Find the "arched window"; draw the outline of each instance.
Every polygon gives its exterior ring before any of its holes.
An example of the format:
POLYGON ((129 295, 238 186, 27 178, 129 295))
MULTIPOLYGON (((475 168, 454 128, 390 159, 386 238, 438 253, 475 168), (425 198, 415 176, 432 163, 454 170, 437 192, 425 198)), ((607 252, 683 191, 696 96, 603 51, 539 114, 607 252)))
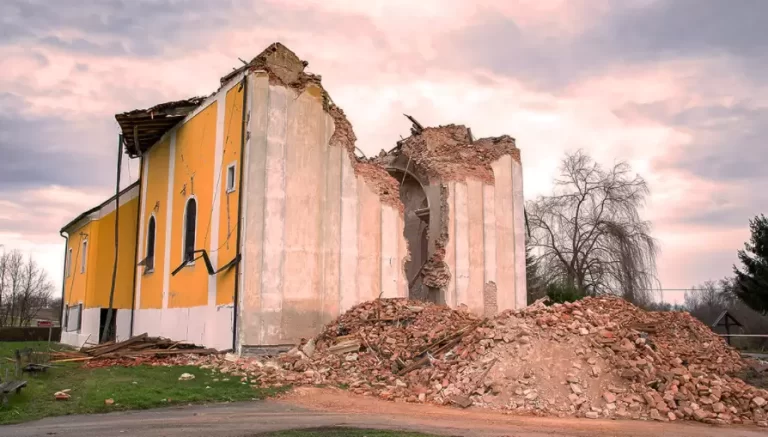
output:
POLYGON ((189 198, 185 208, 184 220, 183 251, 183 262, 191 262, 194 258, 196 227, 196 220, 197 206, 195 198, 189 198))
POLYGON ((154 215, 150 216, 150 217, 147 229, 147 242, 146 251, 145 272, 148 273, 152 272, 154 269, 155 243, 156 235, 156 221, 154 215))

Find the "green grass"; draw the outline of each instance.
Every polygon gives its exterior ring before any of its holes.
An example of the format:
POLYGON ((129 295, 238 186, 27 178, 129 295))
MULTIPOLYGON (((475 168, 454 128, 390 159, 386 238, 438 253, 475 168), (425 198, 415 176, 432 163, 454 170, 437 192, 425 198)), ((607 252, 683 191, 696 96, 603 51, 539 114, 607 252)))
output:
POLYGON ((279 431, 252 435, 252 437, 431 437, 431 435, 419 433, 398 431, 378 430, 349 428, 333 427, 311 429, 279 431))
MULTIPOLYGON (((239 377, 232 377, 191 366, 166 367, 162 366, 113 367, 94 369, 81 368, 81 363, 62 363, 44 373, 34 375, 26 374, 22 377, 29 383, 19 395, 14 394, 9 397, 9 404, 0 408, 0 424, 14 423, 38 419, 49 416, 95 413, 197 403, 238 401, 262 399, 284 391, 283 389, 254 389, 250 385, 241 383, 239 377), (54 392, 70 388, 71 399, 64 401, 54 400, 54 392), (195 380, 185 381, 177 380, 182 373, 190 373, 196 376, 195 380), (114 399, 114 405, 105 405, 105 399, 114 399)), ((31 347, 37 350, 45 350, 47 343, 0 342, 1 377, 6 377, 2 366, 12 364, 4 357, 11 357, 16 348, 31 347)))

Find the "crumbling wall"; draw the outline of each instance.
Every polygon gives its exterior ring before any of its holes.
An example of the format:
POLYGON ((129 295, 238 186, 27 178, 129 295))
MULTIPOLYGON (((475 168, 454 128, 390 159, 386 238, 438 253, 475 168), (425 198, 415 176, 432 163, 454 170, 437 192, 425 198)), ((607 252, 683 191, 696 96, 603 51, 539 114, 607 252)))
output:
POLYGON ((334 132, 330 140, 332 146, 340 147, 345 150, 353 166, 356 175, 360 175, 374 192, 378 194, 382 202, 402 212, 404 208, 399 196, 399 182, 391 176, 382 165, 372 162, 366 162, 357 158, 355 154, 355 144, 357 139, 351 124, 346 117, 342 109, 332 103, 328 108, 328 113, 333 117, 334 125, 334 132))
POLYGON ((286 345, 316 335, 322 325, 358 303, 380 297, 407 297, 407 282, 402 267, 409 254, 407 244, 402 235, 403 218, 397 183, 383 168, 359 161, 354 154, 355 135, 342 110, 333 104, 315 76, 302 72, 306 64, 278 43, 257 57, 247 68, 254 70, 248 77, 250 119, 247 127, 243 197, 243 255, 238 324, 239 345, 286 345))
POLYGON ((475 179, 492 185, 494 181, 494 173, 491 167, 493 163, 506 154, 512 156, 519 162, 520 158, 519 152, 512 137, 506 135, 475 140, 471 139, 471 131, 465 126, 452 124, 445 126, 420 128, 416 130, 416 134, 401 141, 402 153, 412 159, 415 164, 426 171, 429 177, 445 182, 452 181, 464 181, 468 179, 475 179))
POLYGON ((444 290, 449 284, 452 278, 451 272, 449 267, 445 260, 447 247, 449 240, 449 223, 450 211, 448 203, 448 187, 445 185, 440 185, 440 203, 436 212, 438 213, 439 226, 434 231, 434 237, 432 234, 434 228, 430 228, 430 237, 435 239, 434 251, 422 270, 423 280, 423 284, 428 287, 438 290, 444 290))
POLYGON ((405 157, 428 176, 431 186, 439 187, 439 205, 431 205, 431 214, 438 215, 430 239, 434 243, 430 258, 422 270, 423 282, 439 292, 444 303, 456 307, 464 305, 477 314, 490 314, 508 309, 520 308, 525 305, 524 223, 522 189, 522 170, 519 151, 513 138, 507 135, 478 139, 473 138, 469 129, 461 125, 451 125, 436 127, 423 127, 415 121, 411 136, 398 142, 399 147, 393 153, 405 157))

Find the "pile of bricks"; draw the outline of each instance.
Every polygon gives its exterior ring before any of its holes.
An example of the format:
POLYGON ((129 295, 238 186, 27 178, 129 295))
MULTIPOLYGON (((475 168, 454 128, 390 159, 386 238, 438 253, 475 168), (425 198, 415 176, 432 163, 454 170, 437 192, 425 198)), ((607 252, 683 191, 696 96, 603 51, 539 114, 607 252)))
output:
POLYGON ((740 423, 767 426, 768 393, 731 376, 745 365, 737 352, 689 314, 678 312, 648 313, 618 298, 588 298, 576 303, 547 306, 540 302, 520 311, 508 311, 492 318, 483 319, 465 312, 431 304, 400 299, 381 299, 356 306, 327 327, 317 338, 302 342, 290 352, 268 359, 211 356, 195 358, 201 367, 241 377, 243 382, 258 386, 330 384, 348 387, 352 392, 397 401, 483 407, 508 412, 547 415, 668 421, 684 419, 716 424, 740 423))

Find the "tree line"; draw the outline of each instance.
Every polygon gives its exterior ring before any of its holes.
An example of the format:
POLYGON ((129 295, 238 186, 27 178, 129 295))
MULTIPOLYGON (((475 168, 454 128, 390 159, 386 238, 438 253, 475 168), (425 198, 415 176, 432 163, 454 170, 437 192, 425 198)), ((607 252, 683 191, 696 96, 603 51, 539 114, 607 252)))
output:
POLYGON ((42 310, 49 308, 55 311, 54 319, 59 319, 60 299, 53 298, 54 285, 43 268, 30 256, 25 258, 18 249, 0 253, 0 327, 17 326, 29 326, 42 310))

